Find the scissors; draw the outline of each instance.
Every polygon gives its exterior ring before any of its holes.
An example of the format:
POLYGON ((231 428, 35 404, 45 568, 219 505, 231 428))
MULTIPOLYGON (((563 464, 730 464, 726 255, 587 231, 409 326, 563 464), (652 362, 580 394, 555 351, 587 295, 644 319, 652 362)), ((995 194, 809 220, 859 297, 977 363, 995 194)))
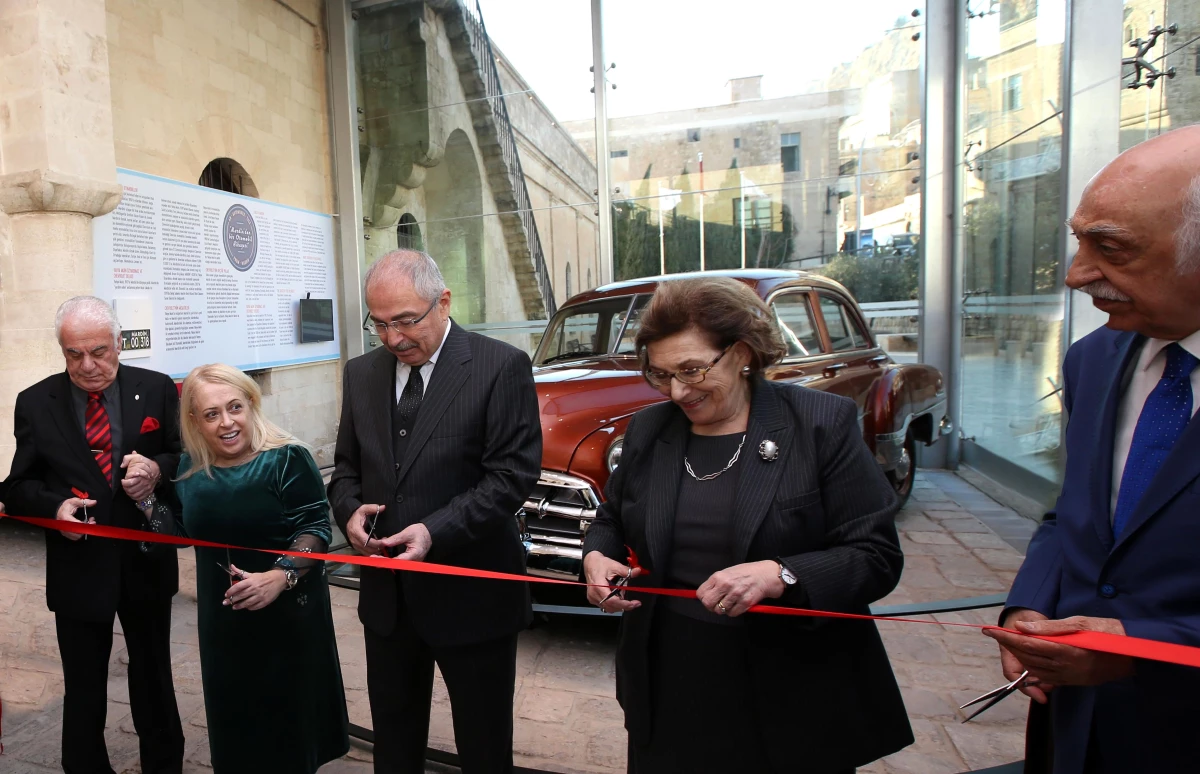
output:
MULTIPOLYGON (((380 538, 375 533, 377 523, 380 511, 377 506, 367 530, 368 538, 367 544, 372 539, 379 540, 380 538)), ((389 558, 393 557, 392 551, 386 546, 381 546, 382 554, 389 558)))
POLYGON ((1016 679, 1004 685, 994 689, 960 706, 960 710, 982 702, 986 702, 963 720, 964 724, 993 706, 1020 688, 1026 685, 1036 685, 1041 681, 1035 680, 1028 680, 1029 671, 1025 670, 1016 679))
POLYGON ((629 572, 626 576, 621 578, 616 581, 610 594, 603 599, 600 604, 601 605, 618 595, 628 584, 632 577, 633 568, 629 568, 629 572))
POLYGON ((235 581, 240 581, 245 579, 245 573, 240 571, 235 571, 229 566, 216 561, 217 565, 231 577, 231 586, 235 581))

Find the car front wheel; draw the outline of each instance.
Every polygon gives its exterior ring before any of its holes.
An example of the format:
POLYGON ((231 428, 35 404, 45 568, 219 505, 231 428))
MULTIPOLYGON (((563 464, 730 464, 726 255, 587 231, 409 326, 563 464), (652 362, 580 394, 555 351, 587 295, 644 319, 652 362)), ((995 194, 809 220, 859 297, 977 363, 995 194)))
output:
POLYGON ((902 507, 906 504, 912 492, 916 474, 915 449, 915 440, 911 428, 906 435, 903 450, 896 467, 886 473, 888 480, 892 485, 902 507))

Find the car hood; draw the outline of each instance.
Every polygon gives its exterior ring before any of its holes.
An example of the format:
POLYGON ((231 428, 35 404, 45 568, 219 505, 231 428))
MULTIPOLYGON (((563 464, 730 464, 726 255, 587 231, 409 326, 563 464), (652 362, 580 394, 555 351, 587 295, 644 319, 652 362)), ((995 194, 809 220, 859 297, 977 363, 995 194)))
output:
POLYGON ((583 440, 598 429, 610 426, 646 406, 662 402, 663 396, 647 384, 641 375, 637 361, 631 358, 593 361, 538 367, 533 372, 538 395, 543 441, 543 468, 568 472, 573 454, 583 440))

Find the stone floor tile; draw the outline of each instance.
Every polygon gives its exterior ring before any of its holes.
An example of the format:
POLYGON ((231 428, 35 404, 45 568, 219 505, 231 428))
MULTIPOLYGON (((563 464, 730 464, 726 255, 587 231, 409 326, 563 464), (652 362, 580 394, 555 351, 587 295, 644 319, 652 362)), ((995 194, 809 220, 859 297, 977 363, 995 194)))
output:
POLYGON ((951 724, 946 726, 946 730, 966 765, 972 769, 1003 765, 1021 759, 1024 754, 1024 726, 1010 728, 972 722, 965 724, 951 724))

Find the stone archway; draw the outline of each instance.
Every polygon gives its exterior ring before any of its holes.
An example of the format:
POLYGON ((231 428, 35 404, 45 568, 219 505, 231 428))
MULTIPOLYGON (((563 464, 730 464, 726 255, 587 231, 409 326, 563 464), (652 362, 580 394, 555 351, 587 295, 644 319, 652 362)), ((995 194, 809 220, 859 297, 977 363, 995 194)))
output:
POLYGON ((476 323, 485 321, 486 283, 484 279, 483 240, 483 195, 478 163, 473 146, 465 132, 457 128, 448 137, 442 162, 428 169, 424 186, 426 210, 426 220, 424 238, 426 249, 436 260, 452 293, 452 314, 460 323, 476 323))

